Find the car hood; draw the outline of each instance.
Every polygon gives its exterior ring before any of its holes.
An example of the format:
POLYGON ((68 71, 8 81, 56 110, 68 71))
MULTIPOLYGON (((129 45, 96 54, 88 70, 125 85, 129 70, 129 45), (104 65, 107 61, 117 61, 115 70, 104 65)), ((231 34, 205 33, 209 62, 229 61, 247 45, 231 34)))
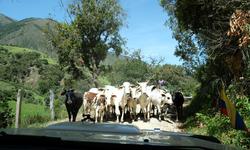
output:
POLYGON ((70 123, 68 122, 65 122, 52 125, 45 128, 36 128, 4 129, 0 129, 2 131, 6 134, 15 135, 28 135, 37 136, 54 137, 58 137, 66 141, 74 141, 97 142, 109 143, 128 144, 142 144, 162 146, 171 146, 196 147, 212 149, 235 149, 235 148, 208 140, 204 140, 204 138, 200 138, 196 136, 188 134, 164 131, 158 129, 150 130, 141 130, 137 127, 132 125, 101 123, 77 122, 70 123))

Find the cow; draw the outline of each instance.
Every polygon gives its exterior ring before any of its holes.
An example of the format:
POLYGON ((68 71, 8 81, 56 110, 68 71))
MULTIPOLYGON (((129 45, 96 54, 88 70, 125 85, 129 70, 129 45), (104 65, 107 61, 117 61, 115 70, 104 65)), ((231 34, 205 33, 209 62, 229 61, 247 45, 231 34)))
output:
POLYGON ((103 118, 106 111, 106 99, 104 93, 105 92, 100 92, 102 93, 99 93, 96 95, 94 103, 95 103, 95 123, 97 123, 99 118, 100 118, 100 122, 103 122, 103 118))
POLYGON ((176 109, 176 121, 180 121, 178 120, 182 118, 183 111, 182 113, 183 109, 184 97, 182 93, 182 91, 181 93, 179 89, 178 92, 177 90, 174 94, 174 97, 173 102, 176 109))
POLYGON ((69 122, 73 121, 74 122, 76 121, 76 117, 79 110, 83 103, 82 94, 80 93, 74 92, 74 90, 72 89, 68 90, 64 90, 61 94, 61 95, 65 95, 65 105, 67 110, 69 121, 69 122), (73 120, 71 120, 71 117, 73 117, 73 120))
POLYGON ((92 121, 94 121, 96 120, 92 118, 95 118, 96 108, 97 107, 96 103, 96 99, 97 95, 103 93, 103 90, 101 89, 96 88, 92 88, 90 89, 88 90, 90 91, 85 92, 83 96, 83 117, 87 116, 87 118, 84 118, 83 121, 84 121, 88 119, 92 121))
POLYGON ((121 115, 121 122, 124 122, 124 118, 125 108, 127 104, 128 99, 129 99, 131 94, 130 87, 130 83, 128 82, 124 82, 123 85, 118 88, 113 92, 112 97, 112 101, 114 101, 116 117, 117 117, 116 122, 119 122, 119 118, 121 115), (121 114, 120 111, 120 107, 121 109, 121 114))
POLYGON ((112 98, 112 94, 114 97, 114 93, 117 89, 113 86, 109 85, 105 85, 104 92, 104 93, 106 100, 106 117, 110 117, 111 119, 112 115, 113 114, 115 113, 115 108, 114 99, 112 98))
POLYGON ((148 81, 144 82, 137 83, 139 86, 140 95, 138 99, 138 103, 140 104, 141 109, 144 116, 144 120, 145 122, 150 120, 150 108, 151 110, 150 104, 150 100, 148 99, 150 92, 149 86, 147 86, 148 82, 148 81))
POLYGON ((155 110, 157 110, 158 114, 157 113, 159 121, 161 121, 162 110, 164 107, 164 105, 172 105, 173 103, 171 94, 167 92, 162 89, 157 88, 159 87, 154 87, 149 95, 149 98, 148 98, 151 103, 154 107, 156 107, 153 112, 155 116, 155 113, 156 115, 155 110))
POLYGON ((132 121, 133 122, 134 120, 138 120, 137 119, 136 115, 140 112, 140 108, 139 103, 138 101, 141 93, 140 94, 139 87, 131 86, 131 96, 128 100, 127 104, 128 110, 130 114, 130 118, 132 121))

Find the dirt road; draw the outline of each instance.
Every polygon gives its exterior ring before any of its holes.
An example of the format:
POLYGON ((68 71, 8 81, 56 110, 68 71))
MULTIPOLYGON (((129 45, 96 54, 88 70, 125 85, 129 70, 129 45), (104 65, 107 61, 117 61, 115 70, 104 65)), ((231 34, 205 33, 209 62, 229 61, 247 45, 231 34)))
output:
MULTIPOLYGON (((179 132, 181 132, 181 128, 180 130, 178 127, 179 124, 174 122, 170 120, 165 120, 159 121, 159 120, 155 118, 151 118, 149 122, 144 122, 141 120, 135 121, 132 123, 125 122, 120 124, 131 124, 136 126, 141 129, 158 129, 166 131, 179 132)), ((52 121, 54 122, 49 122, 46 126, 62 122, 66 122, 69 120, 67 119, 62 119, 64 120, 52 121)), ((82 119, 80 115, 79 115, 76 120, 78 121, 82 121, 80 120, 82 119)), ((109 121, 109 123, 113 123, 115 122, 109 121)))
MULTIPOLYGON (((151 118, 149 122, 144 122, 140 120, 132 123, 134 125, 140 128, 141 129, 155 129, 157 128, 161 130, 168 131, 177 132, 181 132, 181 130, 177 128, 178 124, 175 123, 170 120, 166 121, 165 120, 163 121, 159 121, 159 120, 155 118, 151 118)), ((127 124, 126 122, 123 124, 127 124)))

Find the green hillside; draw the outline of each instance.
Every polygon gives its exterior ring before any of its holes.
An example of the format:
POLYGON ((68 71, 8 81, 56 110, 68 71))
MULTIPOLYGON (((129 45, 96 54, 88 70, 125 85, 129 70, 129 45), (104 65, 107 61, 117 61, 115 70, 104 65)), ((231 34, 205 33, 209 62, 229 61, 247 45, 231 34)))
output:
POLYGON ((52 28, 55 26, 56 22, 50 19, 33 18, 29 18, 18 21, 14 21, 14 20, 3 15, 0 15, 0 44, 9 45, 14 45, 20 47, 24 47, 33 49, 44 52, 45 53, 51 56, 55 56, 55 52, 52 47, 49 43, 48 38, 47 38, 45 33, 44 32, 48 29, 48 25, 52 28))
POLYGON ((57 64, 57 63, 56 59, 53 58, 46 54, 42 52, 39 52, 39 51, 27 48, 23 48, 14 46, 0 45, 0 47, 2 47, 6 49, 10 52, 14 54, 14 53, 18 53, 33 52, 38 52, 41 56, 42 59, 46 59, 47 60, 49 64, 57 64))

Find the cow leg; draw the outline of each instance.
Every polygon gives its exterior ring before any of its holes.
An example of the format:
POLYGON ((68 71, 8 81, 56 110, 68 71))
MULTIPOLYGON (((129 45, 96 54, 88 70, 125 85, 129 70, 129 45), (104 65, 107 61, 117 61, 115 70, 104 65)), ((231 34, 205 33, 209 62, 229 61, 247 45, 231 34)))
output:
POLYGON ((136 108, 134 107, 135 105, 131 108, 131 114, 130 114, 132 122, 135 120, 136 120, 136 108))
POLYGON ((150 121, 150 115, 151 105, 149 103, 147 106, 147 120, 150 121))
POLYGON ((106 106, 106 111, 105 115, 106 113, 105 117, 106 121, 108 118, 111 118, 111 110, 110 105, 106 105, 105 108, 106 106))
POLYGON ((178 123, 179 119, 180 111, 180 107, 178 105, 176 108, 176 114, 177 112, 176 116, 176 120, 178 123))
POLYGON ((119 122, 119 118, 120 114, 119 106, 117 104, 115 107, 116 118, 117 116, 116 122, 119 122))
POLYGON ((71 122, 71 114, 69 106, 66 105, 67 112, 68 114, 69 122, 71 122))
POLYGON ((143 109, 142 107, 142 112, 144 116, 144 122, 147 122, 148 120, 147 116, 148 118, 148 111, 146 107, 144 107, 143 109))
MULTIPOLYGON (((109 114, 108 113, 110 113, 108 112, 108 109, 106 109, 106 111, 105 112, 103 112, 104 114, 103 114, 103 118, 105 118, 106 121, 108 121, 109 114)), ((106 107, 107 108, 107 107, 106 107)))
POLYGON ((72 112, 73 118, 73 122, 77 121, 76 120, 77 114, 77 110, 74 109, 72 112))
POLYGON ((122 108, 121 121, 122 122, 124 122, 124 118, 125 108, 125 107, 122 108))
POLYGON ((181 104, 180 109, 180 118, 178 119, 182 119, 183 115, 183 106, 181 104))
POLYGON ((76 114, 73 114, 73 122, 77 121, 76 120, 76 114))
POLYGON ((161 121, 161 110, 160 105, 157 105, 158 116, 158 120, 161 121))
POLYGON ((99 107, 97 107, 95 113, 95 123, 99 122, 98 121, 98 117, 99 107))
POLYGON ((145 109, 147 108, 142 108, 142 112, 144 116, 144 122, 147 122, 147 117, 146 110, 145 109))
POLYGON ((72 112, 73 118, 73 122, 77 121, 76 120, 76 118, 80 108, 81 107, 78 106, 74 107, 72 112))
POLYGON ((152 112, 154 113, 153 116, 156 117, 157 117, 158 113, 158 106, 156 105, 153 106, 154 110, 153 108, 154 111, 152 112))
POLYGON ((100 121, 102 124, 103 121, 104 113, 103 109, 100 113, 100 121))

